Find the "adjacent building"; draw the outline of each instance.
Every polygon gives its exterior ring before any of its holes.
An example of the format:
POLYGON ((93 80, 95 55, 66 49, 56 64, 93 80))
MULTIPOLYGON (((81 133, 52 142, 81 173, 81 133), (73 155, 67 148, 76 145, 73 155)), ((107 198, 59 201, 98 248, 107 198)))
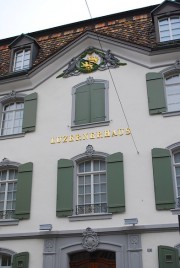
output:
POLYGON ((167 0, 160 4, 35 32, 0 40, 0 263, 0 267, 28 268, 88 268, 178 268, 180 255, 179 217, 180 213, 180 2, 167 0))

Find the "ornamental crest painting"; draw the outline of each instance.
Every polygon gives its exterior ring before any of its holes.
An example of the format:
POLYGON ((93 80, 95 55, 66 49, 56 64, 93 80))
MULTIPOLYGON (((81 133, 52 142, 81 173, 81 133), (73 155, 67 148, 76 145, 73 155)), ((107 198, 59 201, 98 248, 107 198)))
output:
POLYGON ((93 72, 97 70, 101 70, 101 71, 105 70, 109 68, 116 68, 120 66, 126 65, 126 63, 121 63, 119 59, 109 50, 105 51, 99 50, 92 47, 90 47, 84 51, 80 56, 72 58, 68 64, 68 65, 67 69, 63 70, 63 72, 56 78, 60 78, 61 77, 66 78, 72 76, 78 75, 81 73, 89 73, 93 72))

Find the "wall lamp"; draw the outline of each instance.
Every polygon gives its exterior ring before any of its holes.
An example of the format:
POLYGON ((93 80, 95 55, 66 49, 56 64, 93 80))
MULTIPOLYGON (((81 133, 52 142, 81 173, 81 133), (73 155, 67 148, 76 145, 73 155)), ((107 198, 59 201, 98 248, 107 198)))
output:
POLYGON ((138 223, 138 219, 136 218, 132 218, 128 219, 124 219, 124 224, 127 225, 131 225, 132 223, 133 226, 138 223))
POLYGON ((39 230, 46 231, 51 231, 52 229, 52 224, 42 224, 40 225, 39 226, 39 230))

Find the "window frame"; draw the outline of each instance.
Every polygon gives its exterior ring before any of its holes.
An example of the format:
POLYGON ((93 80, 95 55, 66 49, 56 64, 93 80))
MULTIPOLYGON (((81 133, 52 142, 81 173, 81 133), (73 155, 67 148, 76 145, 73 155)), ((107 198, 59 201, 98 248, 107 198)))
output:
POLYGON ((91 77, 90 77, 85 81, 80 83, 72 87, 72 103, 71 122, 71 129, 74 130, 89 128, 92 128, 98 126, 104 126, 109 125, 110 121, 109 120, 109 82, 106 80, 99 79, 95 79, 91 77), (105 108, 105 121, 93 122, 82 124, 76 125, 74 121, 75 121, 76 103, 76 92, 78 89, 79 88, 85 85, 90 85, 93 83, 103 83, 104 85, 105 93, 104 98, 105 96, 105 104, 104 102, 105 108))
MULTIPOLYGON (((0 163, 0 171, 4 171, 3 170, 7 171, 11 170, 15 170, 17 171, 16 176, 19 174, 18 173, 18 168, 20 165, 20 163, 11 161, 6 158, 4 158, 0 163)), ((2 219, 0 217, 0 221, 11 221, 16 220, 15 218, 11 217, 12 218, 7 218, 3 216, 2 219)), ((5 206, 7 210, 7 191, 6 189, 5 199, 4 197, 5 200, 6 198, 5 203, 6 201, 6 206, 5 206)), ((16 188, 17 188, 17 176, 16 178, 16 180, 12 180, 16 182, 16 188)), ((5 180, 5 184, 8 184, 7 180, 6 182, 5 180)), ((14 211, 15 213, 15 209, 14 207, 14 211)), ((15 190, 17 191, 17 189, 15 190)), ((4 210, 3 211, 4 213, 4 210)))
POLYGON ((176 177, 174 161, 174 154, 175 154, 179 152, 180 154, 180 142, 178 142, 176 143, 171 145, 166 148, 169 149, 171 157, 171 162, 172 172, 172 176, 174 192, 175 205, 175 209, 171 210, 173 211, 177 211, 176 210, 180 212, 180 195, 178 199, 177 192, 177 186, 176 177))
POLYGON ((57 185, 56 208, 56 216, 61 218, 62 217, 69 217, 69 221, 96 219, 101 218, 106 219, 112 217, 112 213, 124 213, 126 208, 125 199, 124 174, 123 155, 120 151, 109 155, 105 153, 94 151, 93 146, 91 145, 87 145, 85 153, 74 157, 70 159, 59 159, 57 169, 57 185), (77 190, 76 183, 76 177, 77 179, 76 170, 77 170, 76 163, 79 160, 85 160, 86 158, 101 157, 101 156, 106 159, 107 167, 107 196, 108 212, 104 214, 94 214, 95 216, 89 215, 91 216, 77 216, 75 208, 76 208, 77 193, 73 189, 77 190))
POLYGON ((94 151, 93 153, 94 154, 89 156, 85 153, 74 157, 72 159, 74 163, 73 180, 74 189, 73 194, 73 212, 72 216, 81 217, 81 216, 83 217, 103 215, 109 214, 108 211, 108 194, 107 183, 107 179, 106 182, 106 190, 107 206, 107 210, 106 212, 96 213, 91 213, 77 214, 76 208, 78 204, 78 172, 77 172, 79 164, 86 161, 100 160, 104 160, 105 161, 106 169, 106 180, 107 178, 107 166, 106 159, 108 155, 107 153, 98 152, 94 151))
MULTIPOLYGON (((24 135, 24 132, 22 131, 19 133, 15 134, 11 134, 3 135, 1 134, 2 132, 3 116, 4 112, 3 110, 5 105, 12 103, 21 102, 25 103, 24 102, 25 96, 26 96, 25 94, 17 93, 16 93, 12 91, 9 95, 7 95, 4 97, 0 99, 0 139, 2 139, 10 137, 20 136, 24 135)), ((24 113, 24 107, 23 109, 23 115, 24 113)), ((22 121, 23 123, 23 119, 22 117, 22 121)))
POLYGON ((11 257, 11 265, 9 266, 1 266, 1 260, 0 263, 0 268, 5 268, 6 267, 11 268, 12 266, 13 257, 16 253, 13 251, 5 248, 1 248, 0 251, 0 259, 2 255, 5 255, 11 257))
POLYGON ((9 102, 3 105, 3 109, 2 113, 1 124, 0 129, 1 127, 1 136, 14 135, 22 133, 23 114, 24 112, 24 101, 11 101, 13 102, 9 102), (18 132, 16 133, 14 132, 15 126, 15 121, 18 120, 19 124, 20 125, 15 128, 18 128, 18 132), (9 122, 7 121, 11 121, 11 127, 8 128, 4 126, 9 122), (21 112, 19 113, 22 114, 20 118, 16 118, 16 114, 17 112, 21 112), (12 109, 4 109, 8 106, 10 107, 12 105, 15 107, 12 109), (8 120, 8 115, 10 115, 12 116, 12 120, 8 120), (8 130, 11 132, 7 134, 5 133, 8 130), (20 107, 17 106, 20 105, 20 107))
MULTIPOLYGON (((180 167, 180 162, 176 164, 174 158, 175 154, 180 153, 180 143, 178 147, 177 147, 172 150, 171 151, 171 156, 172 166, 173 180, 174 192, 175 200, 176 208, 179 208, 180 210, 180 194, 178 197, 178 189, 177 180, 176 171, 176 167, 180 167)), ((180 189, 180 186, 179 187, 180 189)))
POLYGON ((160 34, 159 25, 159 21, 166 18, 171 18, 175 17, 180 16, 180 7, 178 3, 174 2, 167 1, 169 2, 164 1, 163 3, 159 5, 153 10, 152 10, 151 14, 153 23, 154 23, 155 33, 156 42, 161 44, 166 43, 173 43, 179 40, 179 39, 170 40, 162 42, 160 40, 160 34))
POLYGON ((173 166, 174 180, 175 188, 175 192, 176 198, 179 198, 180 200, 180 193, 179 194, 177 193, 180 192, 180 186, 180 185, 178 186, 177 180, 178 176, 180 179, 180 175, 178 175, 176 174, 176 170, 179 166, 180 168, 180 162, 176 163, 175 160, 175 155, 179 153, 180 155, 180 149, 178 150, 173 152, 173 159, 172 157, 173 166), (179 191, 178 192, 178 188, 179 188, 179 191))
POLYGON ((17 72, 22 72, 27 73, 29 69, 31 69, 32 66, 34 62, 37 57, 40 47, 35 38, 25 34, 21 34, 21 35, 14 39, 12 43, 9 45, 10 53, 10 60, 9 71, 10 73, 14 72, 19 73, 17 72), (29 68, 23 69, 16 71, 14 71, 14 62, 15 54, 22 51, 27 49, 31 50, 30 51, 30 57, 29 64, 29 68))
MULTIPOLYGON (((165 72, 163 72, 163 76, 164 92, 166 104, 166 110, 165 114, 179 114, 180 112, 180 101, 179 104, 179 109, 175 110, 172 110, 172 111, 168 109, 168 94, 167 90, 168 86, 171 87, 175 85, 176 84, 180 86, 180 71, 176 69, 173 69, 169 70, 165 72), (179 76, 179 81, 175 83, 171 83, 171 85, 170 84, 169 86, 166 82, 167 79, 171 78, 177 75, 179 76)), ((180 91, 179 94, 180 96, 180 91)))
MULTIPOLYGON (((177 17, 179 18, 179 24, 180 22, 180 14, 176 14, 178 15, 167 16, 159 17, 158 20, 158 25, 159 37, 158 35, 159 39, 159 42, 162 43, 166 42, 179 40, 180 38, 178 38, 174 39, 173 37, 173 33, 172 24, 171 20, 177 17), (167 19, 168 21, 168 30, 170 38, 169 39, 164 41, 162 40, 161 39, 161 32, 163 31, 160 31, 160 21, 165 20, 167 19)), ((179 36, 180 34, 180 27, 179 29, 179 36)))
MULTIPOLYGON (((79 162, 77 163, 76 161, 76 168, 77 168, 76 172, 77 176, 76 181, 76 188, 77 186, 76 192, 77 190, 76 213, 77 215, 96 214, 107 213, 107 171, 106 159, 102 158, 91 158, 79 162), (99 203, 95 202, 95 194, 96 194, 94 185, 96 184, 94 178, 97 175, 105 175, 105 181, 102 183, 105 184, 105 189, 106 187, 104 194, 105 196, 106 202, 99 201, 99 203), (86 183, 80 185, 79 180, 80 177, 84 176, 83 177, 89 176, 90 178, 90 185, 91 190, 89 194, 85 191, 84 190, 84 194, 79 193, 79 187, 82 186, 87 187, 86 183), (102 170, 100 169, 97 171, 94 170, 94 161, 103 161, 106 168, 102 170), (81 164, 86 165, 87 162, 91 163, 90 164, 90 170, 88 171, 81 172, 80 173, 79 168, 81 164), (79 200, 80 194, 82 197, 82 195, 84 196, 84 200, 83 204, 79 204, 79 200), (88 203, 87 204, 85 200, 87 196, 88 195, 90 196, 90 202, 88 203), (99 212, 95 212, 96 209, 102 210, 99 212), (79 210, 83 212, 84 213, 78 213, 79 210), (85 211, 89 209, 89 213, 85 211), (102 211, 105 209, 106 211, 102 211), (97 207, 95 206, 98 205, 97 207)), ((102 192, 103 191, 99 192, 100 195, 104 193, 102 192)), ((102 182, 98 184, 101 186, 102 182)))
POLYGON ((9 219, 13 218, 13 213, 14 215, 15 208, 13 208, 16 201, 17 200, 12 197, 15 195, 16 195, 17 183, 17 177, 18 169, 13 167, 14 168, 7 168, 7 167, 1 170, 0 171, 1 176, 3 176, 3 172, 5 175, 5 179, 0 181, 0 185, 5 189, 0 193, 4 194, 4 198, 0 203, 2 203, 3 207, 1 211, 0 209, 0 219, 9 219), (9 191, 9 185, 12 184, 13 186, 13 188, 10 193, 9 191), (12 195, 11 200, 8 199, 8 194, 11 193, 12 195), (8 208, 8 202, 11 201, 11 209, 8 208), (13 173, 13 178, 10 179, 11 170, 13 173))
MULTIPOLYGON (((148 104, 149 114, 152 115, 162 114, 164 118, 165 117, 180 115, 180 108, 177 110, 168 111, 167 89, 166 80, 166 79, 176 75, 180 75, 180 61, 176 60, 173 67, 169 67, 159 72, 152 72, 146 73, 146 83, 148 100, 148 104)), ((180 106, 180 101, 179 103, 179 108, 180 106)))
POLYGON ((12 67, 12 71, 15 72, 19 72, 24 71, 30 69, 32 61, 32 51, 31 47, 27 46, 29 47, 26 47, 14 50, 13 62, 12 67), (17 55, 21 53, 22 52, 23 54, 23 58, 21 62, 21 68, 17 70, 15 67, 17 60, 16 62, 17 56, 17 55), (30 52, 29 63, 28 67, 25 68, 24 66, 24 62, 25 52, 28 51, 30 52))

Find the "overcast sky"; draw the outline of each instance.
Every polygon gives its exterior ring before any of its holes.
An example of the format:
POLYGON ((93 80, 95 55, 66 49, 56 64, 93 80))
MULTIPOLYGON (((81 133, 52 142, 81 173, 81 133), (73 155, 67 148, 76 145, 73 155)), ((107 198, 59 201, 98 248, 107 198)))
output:
POLYGON ((156 0, 85 0, 19 0, 0 0, 0 39, 2 39, 22 34, 23 33, 28 33, 62 25, 83 20, 90 19, 90 17, 86 3, 87 2, 90 11, 93 18, 124 11, 131 10, 145 6, 149 6, 162 3, 164 1, 156 0))

